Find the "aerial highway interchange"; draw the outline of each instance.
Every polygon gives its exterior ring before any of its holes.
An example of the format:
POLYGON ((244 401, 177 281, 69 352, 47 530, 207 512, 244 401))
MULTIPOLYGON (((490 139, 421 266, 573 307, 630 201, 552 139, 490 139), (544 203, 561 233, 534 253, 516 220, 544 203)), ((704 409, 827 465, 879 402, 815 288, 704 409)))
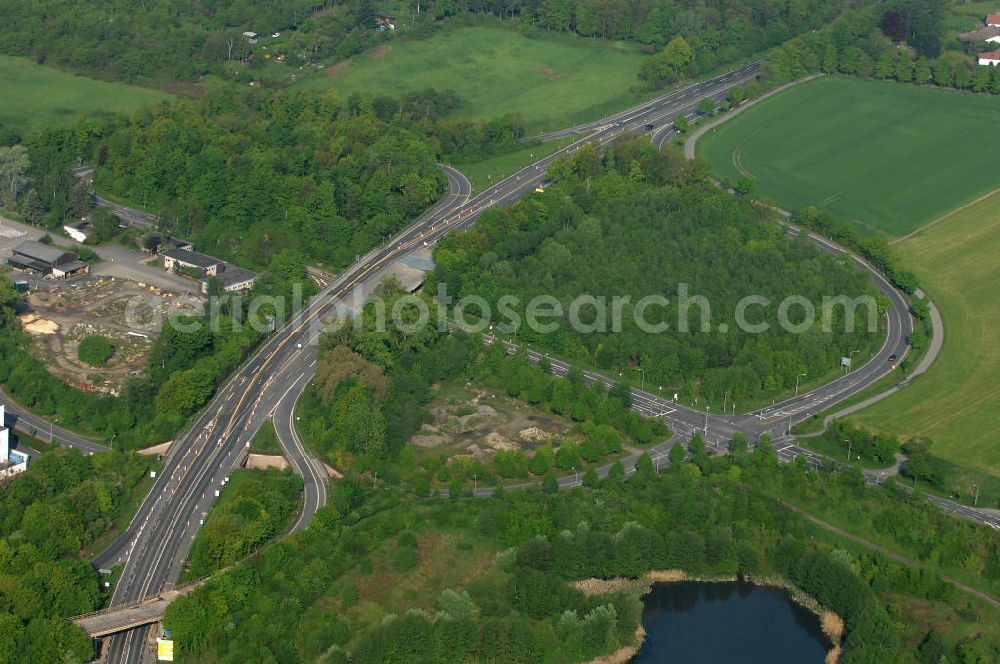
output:
MULTIPOLYGON (((580 136, 574 142, 475 195, 468 180, 457 170, 441 164, 449 184, 449 195, 389 242, 371 251, 338 276, 276 332, 233 374, 190 428, 174 440, 148 496, 119 538, 93 561, 95 566, 105 570, 121 564, 122 572, 111 599, 112 608, 155 595, 177 579, 198 530, 229 473, 241 464, 255 433, 266 420, 272 420, 292 469, 304 478, 303 508, 291 530, 304 528, 315 511, 327 502, 327 469, 308 454, 294 427, 294 405, 315 371, 317 342, 327 320, 338 315, 354 289, 375 279, 384 268, 417 249, 430 246, 448 232, 469 227, 485 209, 513 202, 545 182, 547 167, 557 158, 589 144, 603 149, 624 132, 647 133, 658 146, 669 139, 674 118, 693 114, 702 98, 723 99, 731 88, 757 77, 759 61, 675 91, 603 119, 539 136, 544 140, 580 136)), ((787 461, 801 455, 819 465, 825 458, 797 445, 790 433, 791 426, 856 394, 893 370, 885 357, 905 357, 912 324, 906 300, 879 272, 856 257, 858 269, 868 271, 881 294, 890 302, 885 321, 886 338, 880 351, 867 363, 826 384, 762 410, 748 413, 710 414, 676 402, 669 396, 634 388, 633 407, 645 416, 661 418, 676 435, 648 452, 659 462, 673 444, 700 433, 710 446, 723 444, 741 431, 752 444, 769 435, 778 457, 787 461)), ((147 625, 111 636, 106 650, 110 663, 144 661, 150 629, 147 625)), ((1000 519, 941 498, 929 498, 944 510, 999 528, 1000 519)), ((59 430, 58 442, 75 445, 86 451, 100 449, 93 443, 59 430)), ((138 224, 156 223, 151 214, 116 207, 115 212, 138 224)), ((838 255, 845 251, 822 237, 810 233, 807 238, 823 251, 838 255)), ((565 375, 570 367, 556 358, 548 358, 554 374, 565 375)), ((610 383, 608 377, 586 372, 586 380, 610 383)), ((579 484, 579 479, 570 475, 559 481, 564 487, 579 484)), ((868 482, 884 481, 879 472, 865 471, 868 482)), ((90 178, 94 169, 81 166, 76 175, 90 178)), ((623 461, 628 473, 634 468, 636 456, 623 461)), ((28 414, 22 416, 40 431, 46 430, 28 414)), ((537 361, 542 355, 528 348, 529 357, 537 361)), ((476 494, 487 495, 491 490, 483 487, 476 494)), ((789 224, 789 234, 801 232, 789 224)))

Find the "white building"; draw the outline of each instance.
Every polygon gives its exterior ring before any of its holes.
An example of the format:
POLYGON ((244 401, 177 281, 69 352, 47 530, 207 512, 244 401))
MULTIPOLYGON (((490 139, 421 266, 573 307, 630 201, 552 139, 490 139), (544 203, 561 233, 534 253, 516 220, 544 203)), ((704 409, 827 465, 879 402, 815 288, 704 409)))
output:
POLYGON ((83 243, 88 239, 91 228, 90 222, 85 218, 78 222, 64 225, 63 227, 66 233, 73 239, 78 242, 83 243))
POLYGON ((25 471, 29 460, 28 455, 15 451, 10 451, 10 444, 9 429, 4 425, 5 419, 5 406, 0 403, 0 480, 7 478, 25 471))
POLYGON ((985 66, 993 66, 1000 65, 1000 49, 991 51, 978 54, 978 64, 985 66))

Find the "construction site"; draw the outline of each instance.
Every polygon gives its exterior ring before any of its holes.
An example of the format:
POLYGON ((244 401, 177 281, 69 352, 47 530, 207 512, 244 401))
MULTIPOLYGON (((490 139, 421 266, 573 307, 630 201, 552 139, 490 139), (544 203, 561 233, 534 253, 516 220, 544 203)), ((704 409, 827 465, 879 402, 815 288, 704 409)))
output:
POLYGON ((200 302, 196 297, 180 295, 119 277, 88 277, 69 282, 40 284, 25 294, 25 309, 18 315, 23 328, 35 341, 31 351, 55 375, 76 388, 106 394, 117 395, 125 379, 142 371, 148 362, 148 355, 163 323, 171 313, 192 312, 200 310, 200 302), (115 350, 104 366, 94 366, 79 360, 78 351, 80 341, 89 336, 100 336, 109 339, 115 350))

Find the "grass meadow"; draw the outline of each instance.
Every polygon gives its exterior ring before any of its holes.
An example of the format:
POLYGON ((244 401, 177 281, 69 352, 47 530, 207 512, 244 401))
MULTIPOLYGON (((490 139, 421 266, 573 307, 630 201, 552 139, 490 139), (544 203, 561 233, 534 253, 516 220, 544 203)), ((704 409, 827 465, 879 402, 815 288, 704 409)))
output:
POLYGON ((21 58, 0 56, 0 123, 21 133, 45 127, 69 123, 81 114, 100 115, 127 111, 170 98, 169 93, 117 83, 104 82, 68 73, 21 58))
POLYGON ((464 27, 438 33, 431 39, 416 41, 397 40, 329 68, 326 76, 305 78, 298 86, 334 88, 344 97, 354 93, 393 95, 430 88, 456 91, 464 104, 455 115, 490 119, 509 112, 522 111, 531 133, 556 129, 601 117, 605 113, 621 109, 638 98, 631 90, 638 83, 637 72, 643 57, 635 46, 622 43, 558 37, 535 38, 501 28, 481 27, 464 27))
POLYGON ((757 105, 706 135, 698 144, 699 154, 707 158, 718 175, 735 181, 742 177, 752 178, 757 194, 789 210, 816 204, 864 233, 900 237, 1000 186, 1000 169, 996 168, 995 142, 988 139, 1000 121, 1000 98, 928 87, 842 77, 825 77, 792 88, 757 105))
POLYGON ((465 162, 452 164, 453 166, 463 172, 469 179, 473 186, 473 193, 478 193, 488 188, 494 183, 535 162, 580 139, 584 135, 575 135, 570 137, 548 141, 527 147, 519 150, 476 162, 465 162))
MULTIPOLYGON (((895 248, 906 265, 917 272, 924 288, 940 309, 945 324, 944 343, 941 354, 928 372, 902 391, 859 413, 856 417, 865 424, 905 436, 920 435, 934 440, 932 453, 945 461, 1000 477, 1000 392, 997 388, 1000 371, 1000 299, 996 295, 1000 271, 1000 194, 996 194, 898 244, 895 248)), ((960 480, 956 489, 967 494, 968 488, 960 480)), ((961 476, 960 469, 949 469, 949 475, 961 476)))

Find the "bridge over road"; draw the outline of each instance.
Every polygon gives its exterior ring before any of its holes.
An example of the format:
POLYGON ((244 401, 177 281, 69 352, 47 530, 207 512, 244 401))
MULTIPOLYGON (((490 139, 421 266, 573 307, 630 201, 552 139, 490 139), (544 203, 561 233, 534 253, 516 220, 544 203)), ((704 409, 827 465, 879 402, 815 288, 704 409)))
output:
POLYGON ((133 628, 158 622, 163 616, 168 606, 176 599, 187 594, 204 583, 206 578, 158 594, 139 601, 70 618, 70 621, 82 628, 91 638, 103 637, 133 628))

